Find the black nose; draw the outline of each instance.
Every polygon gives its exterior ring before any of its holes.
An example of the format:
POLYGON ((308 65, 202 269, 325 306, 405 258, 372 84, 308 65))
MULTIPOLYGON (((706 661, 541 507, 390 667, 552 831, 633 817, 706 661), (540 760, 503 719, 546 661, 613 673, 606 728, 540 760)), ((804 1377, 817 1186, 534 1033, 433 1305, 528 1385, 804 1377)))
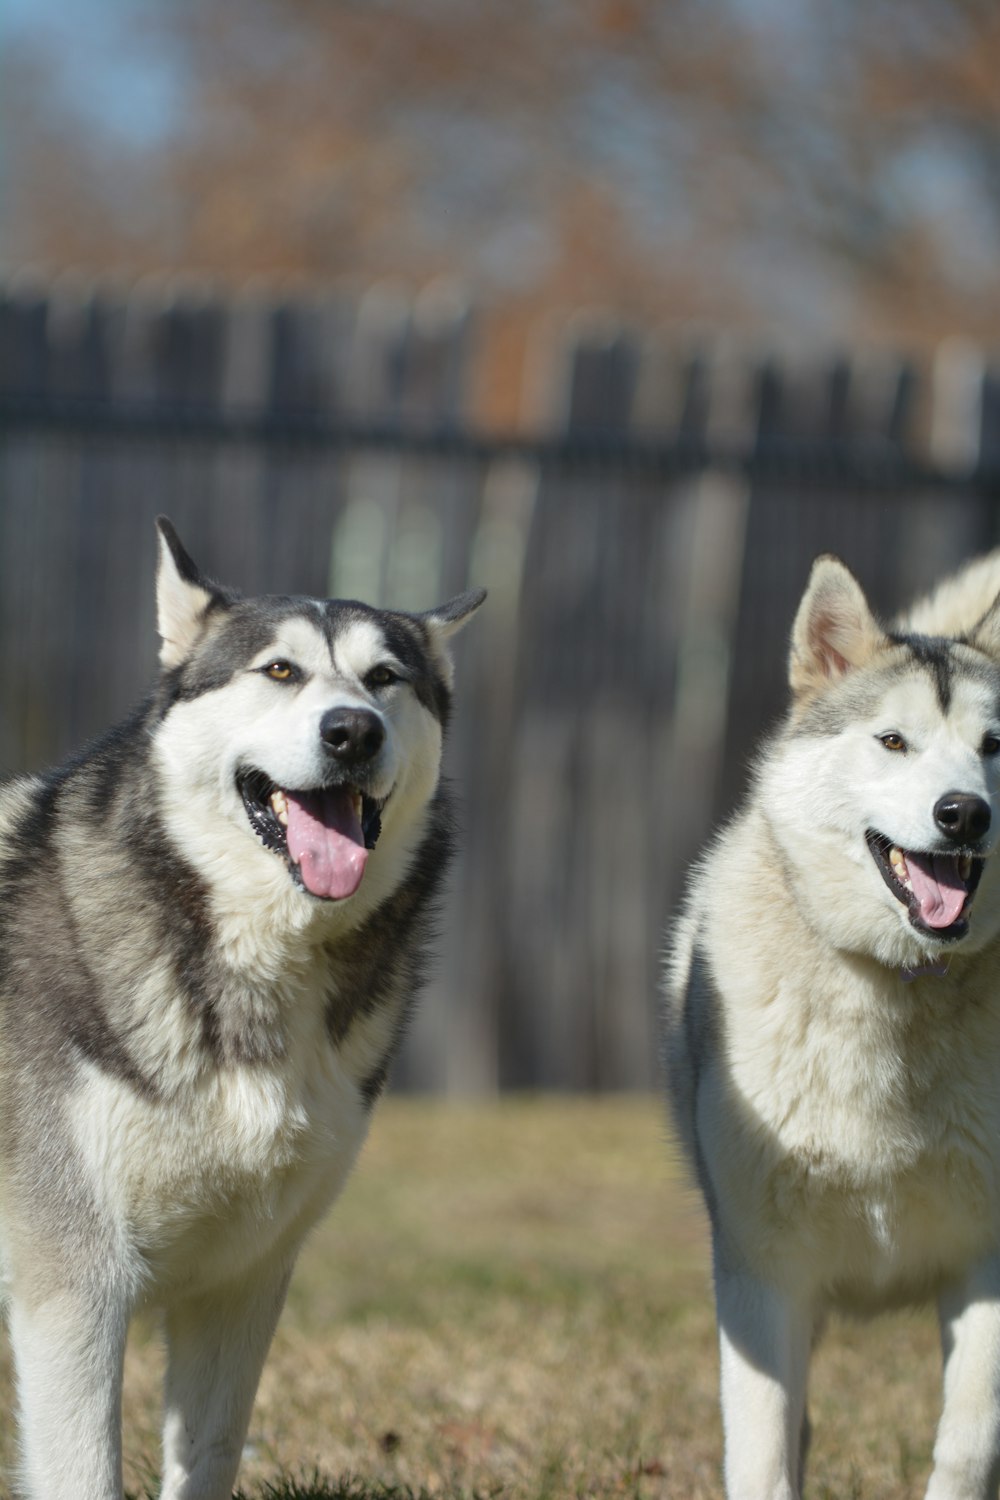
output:
POLYGON ((384 725, 377 714, 366 708, 342 707, 328 711, 320 722, 320 736, 328 752, 344 765, 354 765, 369 761, 378 753, 385 739, 384 725))
POLYGON ((973 794, 950 791, 940 798, 934 809, 934 817, 938 826, 947 837, 958 844, 978 841, 988 831, 991 821, 991 811, 988 803, 982 798, 973 794))

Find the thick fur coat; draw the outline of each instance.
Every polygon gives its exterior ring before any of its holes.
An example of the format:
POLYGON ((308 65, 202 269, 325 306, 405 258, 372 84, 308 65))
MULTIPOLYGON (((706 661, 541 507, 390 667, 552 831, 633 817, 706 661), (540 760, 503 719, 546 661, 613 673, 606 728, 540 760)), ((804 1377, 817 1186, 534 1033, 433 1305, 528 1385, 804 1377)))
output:
POLYGON ((20 1398, 24 1491, 35 1500, 118 1500, 122 1493, 120 1409, 124 1340, 131 1312, 145 1304, 163 1308, 168 1351, 162 1493, 165 1500, 229 1500, 261 1368, 302 1238, 340 1191, 357 1154, 414 994, 430 912, 450 846, 450 817, 438 773, 452 677, 446 642, 482 599, 469 594, 421 617, 378 611, 359 604, 296 598, 244 599, 202 577, 167 522, 161 522, 157 596, 162 676, 131 719, 59 771, 10 783, 0 796, 0 1249, 20 1398))
POLYGON ((817 562, 794 625, 790 662, 791 707, 786 721, 759 757, 747 805, 712 845, 695 872, 674 937, 667 989, 666 1050, 673 1114, 711 1218, 719 1329, 727 1494, 734 1500, 791 1500, 799 1495, 807 1439, 806 1390, 810 1349, 829 1310, 863 1313, 935 1297, 941 1312, 946 1388, 927 1500, 996 1500, 1000 1457, 1000 864, 994 854, 1000 826, 1000 558, 993 555, 947 585, 890 630, 878 624, 851 574, 833 558, 817 562))

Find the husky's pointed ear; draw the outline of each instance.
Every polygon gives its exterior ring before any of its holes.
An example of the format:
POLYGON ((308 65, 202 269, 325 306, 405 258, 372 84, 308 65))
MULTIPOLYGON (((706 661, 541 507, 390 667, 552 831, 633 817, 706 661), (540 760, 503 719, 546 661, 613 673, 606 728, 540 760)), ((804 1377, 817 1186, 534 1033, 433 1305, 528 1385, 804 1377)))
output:
POLYGON ((184 548, 171 522, 163 515, 157 518, 159 548, 156 585, 157 609, 157 627, 161 640, 160 661, 165 670, 175 667, 189 655, 202 630, 207 612, 220 596, 219 592, 201 573, 184 548))
POLYGON ((789 667, 789 680, 795 698, 809 699, 868 660, 886 637, 870 610, 860 585, 845 565, 833 556, 825 555, 815 560, 807 587, 794 622, 789 667))
POLYGON ((909 607, 894 623, 904 633, 975 642, 976 635, 986 624, 989 617, 1000 600, 1000 547, 987 554, 974 559, 936 585, 931 592, 909 607))
POLYGON ((979 620, 968 636, 969 643, 995 660, 1000 660, 1000 597, 997 597, 979 620))
POLYGON ((487 597, 487 590, 480 589, 461 593, 435 609, 422 613, 420 617, 424 624, 443 640, 460 630, 473 613, 477 611, 487 597))
POLYGON ((450 684, 452 676, 451 656, 446 644, 447 640, 459 631, 483 603, 487 595, 485 589, 463 592, 437 608, 421 613, 417 617, 426 629, 431 649, 445 672, 446 679, 450 684))

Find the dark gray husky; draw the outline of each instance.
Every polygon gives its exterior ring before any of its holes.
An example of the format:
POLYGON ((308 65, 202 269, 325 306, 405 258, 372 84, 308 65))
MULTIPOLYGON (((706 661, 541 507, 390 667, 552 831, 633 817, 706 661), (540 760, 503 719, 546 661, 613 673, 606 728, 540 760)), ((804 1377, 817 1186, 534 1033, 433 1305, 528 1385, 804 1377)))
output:
POLYGON ((120 1421, 123 1350, 130 1315, 140 1304, 163 1306, 168 1348, 162 1494, 169 1500, 219 1500, 230 1495, 260 1373, 302 1238, 339 1192, 355 1159, 411 1001, 430 906, 449 852, 449 821, 438 770, 453 681, 446 642, 483 600, 469 593, 423 615, 383 612, 358 603, 279 597, 245 599, 202 578, 168 522, 161 520, 157 597, 162 676, 135 716, 62 770, 8 784, 0 793, 0 1152, 1 1254, 20 1394, 24 1489, 38 1500, 117 1500, 122 1495, 120 1421))

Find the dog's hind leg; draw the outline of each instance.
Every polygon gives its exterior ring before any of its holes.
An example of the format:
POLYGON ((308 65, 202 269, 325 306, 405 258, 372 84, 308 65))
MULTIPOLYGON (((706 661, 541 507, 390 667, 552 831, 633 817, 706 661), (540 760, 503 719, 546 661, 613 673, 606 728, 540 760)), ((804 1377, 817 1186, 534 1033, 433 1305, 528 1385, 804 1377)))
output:
POLYGON ((9 1321, 20 1405, 21 1471, 24 1493, 33 1500, 122 1500, 121 1411, 122 1374, 129 1308, 124 1297, 118 1302, 104 1289, 99 1292, 60 1290, 39 1301, 12 1298, 9 1321))
POLYGON ((1000 1478, 1000 1257, 991 1257, 939 1301, 944 1359, 944 1404, 935 1444, 933 1469, 927 1492, 927 1500, 996 1500, 1000 1478))
POLYGON ((796 1500, 800 1492, 800 1451, 805 1415, 805 1389, 813 1323, 810 1310, 747 1272, 720 1271, 717 1264, 716 1278, 720 1344, 722 1413, 725 1437, 726 1491, 731 1500, 796 1500))
POLYGON ((163 1448, 163 1484, 160 1500, 230 1500, 260 1374, 286 1294, 291 1265, 284 1263, 241 1281, 171 1306, 166 1319, 168 1357, 163 1448))

